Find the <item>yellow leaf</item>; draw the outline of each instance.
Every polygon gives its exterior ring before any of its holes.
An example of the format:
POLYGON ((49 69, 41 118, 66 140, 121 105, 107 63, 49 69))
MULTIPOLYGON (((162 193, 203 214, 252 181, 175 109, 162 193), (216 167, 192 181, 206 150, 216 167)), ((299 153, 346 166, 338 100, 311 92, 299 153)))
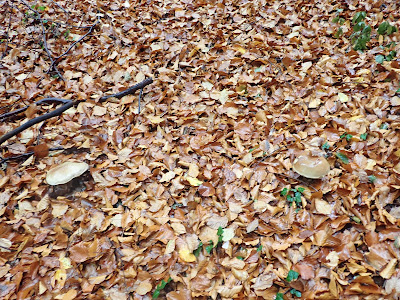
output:
POLYGON ((66 269, 72 268, 72 266, 70 258, 66 257, 65 258, 63 254, 62 254, 59 259, 61 268, 66 269))
POLYGON ((179 250, 179 255, 182 260, 186 262, 195 262, 196 260, 196 258, 194 254, 189 251, 190 250, 186 248, 182 248, 184 249, 179 250))
POLYGON ((323 200, 317 199, 315 199, 315 207, 317 212, 321 214, 328 215, 332 213, 332 206, 327 202, 323 200))
POLYGON ((343 103, 348 102, 349 98, 348 96, 343 93, 338 93, 339 100, 343 103))
POLYGON ((148 120, 149 119, 151 123, 156 124, 158 124, 164 121, 164 119, 158 116, 148 116, 148 120))
POLYGON ((66 280, 66 270, 64 269, 58 269, 55 273, 52 283, 53 287, 55 287, 57 283, 58 284, 58 288, 63 288, 66 280))
POLYGON ((195 186, 199 186, 204 182, 202 181, 201 181, 196 178, 194 178, 190 176, 186 176, 186 180, 190 183, 190 185, 195 186))

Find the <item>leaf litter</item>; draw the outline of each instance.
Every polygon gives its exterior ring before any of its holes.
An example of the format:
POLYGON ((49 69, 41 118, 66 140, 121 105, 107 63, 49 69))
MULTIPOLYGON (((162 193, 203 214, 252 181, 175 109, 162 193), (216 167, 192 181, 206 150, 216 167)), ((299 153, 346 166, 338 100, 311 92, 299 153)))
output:
MULTIPOLYGON (((151 299, 258 299, 378 299, 399 297, 400 178, 399 121, 399 64, 392 52, 384 52, 386 42, 394 42, 389 51, 399 50, 399 32, 384 37, 375 33, 382 21, 399 28, 399 4, 370 1, 349 2, 257 1, 164 1, 65 2, 39 1, 35 6, 43 18, 65 24, 98 24, 89 35, 56 63, 65 81, 46 73, 51 63, 40 45, 40 27, 25 6, 9 6, 1 16, 2 28, 0 92, 2 99, 1 114, 28 105, 45 96, 85 100, 44 124, 37 124, 2 145, 2 157, 25 154, 33 145, 35 156, 19 161, 8 161, 0 172, 0 298, 5 299, 151 299), (73 194, 60 190, 50 195, 45 179, 49 169, 71 160, 88 164, 90 175, 75 187, 73 194), (319 179, 304 178, 293 170, 294 161, 303 154, 327 159, 331 170, 319 179), (352 16, 363 10, 373 31, 366 51, 353 51, 350 37, 352 16), (153 77, 154 83, 144 89, 140 104, 137 95, 98 101, 99 97, 118 92, 148 77, 153 77), (47 151, 60 146, 71 151, 47 151)), ((82 29, 57 25, 48 28, 48 42, 57 57, 87 32, 82 29)), ((31 106, 23 118, 14 118, 0 124, 0 134, 4 135, 44 109, 31 106)))

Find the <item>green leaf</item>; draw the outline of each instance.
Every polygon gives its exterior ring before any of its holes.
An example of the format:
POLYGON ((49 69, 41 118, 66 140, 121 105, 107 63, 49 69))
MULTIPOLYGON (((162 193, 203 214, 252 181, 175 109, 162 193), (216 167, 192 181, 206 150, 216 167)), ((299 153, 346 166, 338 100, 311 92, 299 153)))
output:
POLYGON ((276 300, 284 300, 283 295, 283 293, 277 293, 275 299, 276 300))
POLYGON ((300 187, 298 187, 297 190, 298 192, 303 193, 305 189, 306 188, 300 187))
POLYGON ((152 299, 157 299, 158 298, 160 294, 160 290, 155 290, 152 296, 152 299))
POLYGON ((301 297, 302 295, 303 294, 299 291, 293 288, 290 290, 290 292, 291 294, 297 297, 301 297))
POLYGON ((295 195, 295 201, 297 205, 300 205, 302 201, 301 200, 301 194, 300 192, 296 192, 295 195))
POLYGON ((197 257, 198 257, 201 251, 203 244, 204 243, 200 242, 198 248, 193 251, 193 254, 197 257))
POLYGON ((368 178, 370 183, 374 183, 376 181, 376 177, 373 175, 372 175, 368 176, 368 178))
POLYGON ((365 22, 361 21, 363 22, 356 23, 358 24, 354 25, 353 30, 356 31, 362 31, 366 26, 365 22))
POLYGON ((350 141, 353 136, 351 134, 347 134, 346 136, 346 140, 349 141, 350 141))
POLYGON ((206 251, 209 255, 214 247, 213 241, 210 240, 210 244, 207 246, 206 247, 206 251))
POLYGON ((259 247, 258 245, 257 252, 261 252, 262 250, 262 245, 260 245, 259 247))
POLYGON ((357 216, 352 216, 352 220, 359 224, 361 223, 361 222, 360 218, 356 217, 357 216))
POLYGON ((244 257, 240 256, 235 257, 240 260, 244 260, 244 257))
POLYGON ((346 136, 346 132, 344 133, 341 135, 340 134, 340 139, 344 138, 346 136))
POLYGON ((388 123, 383 123, 380 127, 380 129, 387 130, 389 127, 388 123))
POLYGON ((334 35, 335 38, 339 38, 343 35, 343 31, 342 27, 339 27, 335 34, 334 35))
POLYGON ((360 139, 365 141, 367 139, 368 133, 364 133, 360 135, 360 139))
POLYGON ((381 23, 378 28, 377 32, 379 33, 377 34, 383 35, 385 34, 387 29, 389 25, 390 24, 386 21, 382 23, 381 23))
POLYGON ((343 25, 345 23, 345 19, 343 18, 339 18, 339 22, 337 22, 341 25, 343 25))
POLYGON ((375 56, 375 61, 380 64, 382 64, 384 62, 385 58, 383 55, 379 55, 375 56))
POLYGON ((348 158, 345 154, 338 152, 335 154, 344 164, 348 164, 349 163, 349 159, 348 158))
POLYGON ((387 35, 391 35, 392 33, 397 32, 397 28, 394 26, 392 26, 390 25, 387 30, 387 32, 386 30, 387 35))
POLYGON ((41 11, 43 11, 47 8, 44 6, 38 6, 38 9, 41 11))
POLYGON ((157 297, 160 295, 160 291, 165 288, 165 286, 172 280, 171 276, 167 281, 162 280, 160 284, 156 286, 156 288, 152 296, 153 299, 159 298, 157 297))
POLYGON ((329 146, 328 142, 325 142, 322 146, 323 151, 325 149, 329 149, 330 148, 330 144, 329 146))
POLYGON ((220 226, 217 231, 218 239, 218 243, 221 243, 223 238, 223 228, 220 226))
POLYGON ((397 52, 393 50, 389 52, 389 54, 384 58, 388 61, 390 61, 394 59, 395 57, 396 59, 397 52))
POLYGON ((255 150, 253 149, 255 148, 250 148, 252 149, 249 149, 249 153, 250 153, 255 150))
POLYGON ((352 20, 352 24, 355 24, 360 22, 366 18, 366 12, 364 11, 360 11, 362 12, 357 12, 354 16, 352 20))
POLYGON ((280 193, 281 196, 286 196, 288 193, 288 189, 286 188, 284 188, 280 193))
POLYGON ((290 282, 294 280, 297 280, 299 276, 299 273, 293 270, 290 270, 288 273, 286 280, 286 281, 290 282))
POLYGON ((396 93, 400 93, 400 88, 396 90, 396 93))
POLYGON ((340 18, 341 17, 337 16, 333 18, 332 22, 334 23, 338 23, 340 19, 340 18))

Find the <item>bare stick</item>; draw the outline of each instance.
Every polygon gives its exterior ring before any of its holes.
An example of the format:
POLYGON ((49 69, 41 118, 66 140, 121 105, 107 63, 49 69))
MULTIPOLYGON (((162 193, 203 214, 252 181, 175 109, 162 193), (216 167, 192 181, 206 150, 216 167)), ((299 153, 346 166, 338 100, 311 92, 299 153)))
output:
POLYGON ((53 117, 61 115, 64 111, 70 108, 75 104, 78 102, 70 100, 69 102, 51 112, 45 114, 37 117, 28 121, 22 125, 18 127, 6 134, 1 137, 0 138, 0 145, 6 141, 14 136, 15 136, 24 130, 36 124, 53 117))
MULTIPOLYGON (((55 65, 59 60, 61 58, 67 55, 70 50, 77 44, 81 41, 88 35, 92 32, 94 28, 99 22, 98 19, 89 29, 89 31, 78 40, 73 43, 64 53, 56 57, 55 60, 52 60, 52 64, 51 65, 47 72, 47 73, 51 72, 52 69, 56 70, 56 66, 55 65)), ((42 26, 43 28, 43 25, 42 26)), ((58 74, 58 71, 57 72, 58 74)))
POLYGON ((56 2, 52 0, 50 1, 53 3, 63 11, 63 12, 69 16, 69 12, 66 10, 60 5, 56 2))
MULTIPOLYGON (((71 100, 66 99, 54 98, 50 97, 52 98, 45 98, 40 100, 33 103, 35 105, 39 105, 45 103, 51 104, 54 103, 60 103, 65 104, 70 102, 71 100)), ((12 116, 23 112, 29 108, 29 105, 26 106, 7 113, 0 115, 0 121, 3 121, 8 118, 12 117, 12 116)))
POLYGON ((126 95, 133 94, 136 90, 141 89, 150 84, 154 81, 153 80, 152 78, 147 78, 141 82, 121 92, 114 94, 101 97, 100 100, 101 101, 107 100, 109 98, 114 97, 119 99, 126 95))
POLYGON ((138 100, 138 114, 140 114, 141 110, 141 99, 143 91, 143 87, 142 89, 141 87, 138 100))
MULTIPOLYGON (((28 157, 36 153, 33 151, 25 153, 15 156, 14 156, 3 158, 0 161, 0 165, 8 161, 13 160, 18 160, 23 158, 28 157)), ((65 150, 65 148, 61 147, 56 147, 54 148, 49 148, 48 151, 54 151, 65 150)))

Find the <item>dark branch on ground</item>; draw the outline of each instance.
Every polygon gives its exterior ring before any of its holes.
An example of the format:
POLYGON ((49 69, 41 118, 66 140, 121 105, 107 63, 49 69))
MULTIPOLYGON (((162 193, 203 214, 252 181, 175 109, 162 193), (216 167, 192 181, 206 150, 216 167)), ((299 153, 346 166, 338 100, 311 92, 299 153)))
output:
MULTIPOLYGON (((67 99, 53 98, 45 98, 34 102, 35 105, 46 103, 62 103, 62 106, 50 112, 37 117, 30 120, 6 134, 0 137, 0 145, 9 139, 15 136, 21 132, 34 125, 50 118, 61 115, 65 111, 73 106, 75 106, 81 102, 80 100, 75 101, 67 99)), ((125 90, 118 93, 106 96, 101 97, 100 100, 101 101, 107 100, 109 98, 114 97, 119 99, 127 95, 132 94, 139 89, 142 89, 153 82, 153 78, 148 78, 143 81, 125 90)), ((24 107, 11 112, 0 115, 0 120, 3 120, 12 116, 20 113, 25 111, 29 106, 24 107)))

